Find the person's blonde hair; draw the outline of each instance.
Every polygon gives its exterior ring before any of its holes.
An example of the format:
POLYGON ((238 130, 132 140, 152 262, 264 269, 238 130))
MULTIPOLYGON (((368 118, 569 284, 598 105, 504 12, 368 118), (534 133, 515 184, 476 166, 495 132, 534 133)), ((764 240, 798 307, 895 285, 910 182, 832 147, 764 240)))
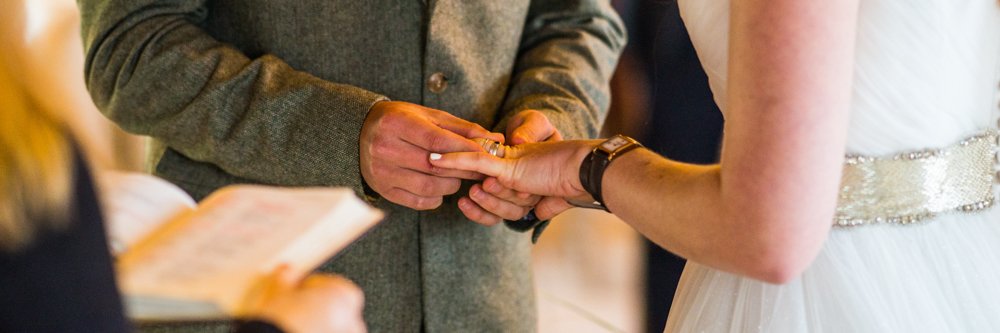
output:
POLYGON ((67 132, 51 113, 39 108, 18 77, 17 60, 11 52, 0 52, 0 125, 0 251, 15 251, 29 245, 39 231, 57 229, 66 225, 72 203, 73 159, 67 132))

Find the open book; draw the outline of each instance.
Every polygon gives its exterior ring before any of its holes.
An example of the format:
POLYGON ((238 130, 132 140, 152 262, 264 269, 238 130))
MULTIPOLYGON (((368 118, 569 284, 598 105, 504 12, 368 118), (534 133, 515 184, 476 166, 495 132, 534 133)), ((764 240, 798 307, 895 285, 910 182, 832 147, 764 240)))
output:
POLYGON ((119 286, 123 292, 128 313, 131 318, 144 321, 221 319, 243 314, 243 303, 263 277, 282 264, 287 264, 294 273, 303 276, 319 266, 378 223, 383 214, 363 203, 349 188, 290 188, 244 185, 229 186, 215 192, 198 205, 182 190, 165 181, 149 175, 110 172, 97 176, 106 217, 111 251, 117 255, 116 266, 119 286))

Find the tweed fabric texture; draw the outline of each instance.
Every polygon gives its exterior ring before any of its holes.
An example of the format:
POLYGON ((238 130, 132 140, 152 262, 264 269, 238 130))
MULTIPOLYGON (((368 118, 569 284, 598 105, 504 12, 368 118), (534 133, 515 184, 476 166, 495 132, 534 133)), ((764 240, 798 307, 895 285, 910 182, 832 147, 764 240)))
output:
MULTIPOLYGON (((502 129, 508 116, 522 109, 541 109, 568 139, 596 136, 609 103, 608 82, 625 39, 622 25, 606 0, 507 1, 471 0, 406 1, 304 0, 298 1, 232 0, 79 0, 86 51, 86 81, 99 110, 126 130, 155 138, 154 173, 177 184, 199 199, 222 186, 243 182, 289 186, 347 186, 364 195, 358 163, 358 137, 367 112, 375 102, 389 98, 441 109, 489 128, 502 129), (445 75, 447 88, 433 93, 425 83, 435 72, 445 75)), ((452 196, 437 210, 420 212, 375 199, 372 204, 388 213, 383 223, 321 269, 346 275, 365 289, 366 301, 365 318, 372 332, 459 331, 534 332, 536 315, 529 263, 529 238, 502 227, 486 228, 465 220, 452 196)), ((224 325, 197 325, 145 328, 156 331, 225 331, 224 325)))

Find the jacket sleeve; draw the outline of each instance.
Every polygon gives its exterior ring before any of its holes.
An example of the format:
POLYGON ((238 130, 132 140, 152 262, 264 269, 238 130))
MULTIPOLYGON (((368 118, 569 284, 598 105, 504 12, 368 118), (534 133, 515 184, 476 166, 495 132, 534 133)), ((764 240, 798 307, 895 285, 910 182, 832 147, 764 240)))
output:
MULTIPOLYGON (((626 33, 622 22, 608 1, 596 0, 533 0, 530 6, 524 29, 513 79, 502 111, 501 118, 493 131, 504 132, 509 117, 522 110, 535 109, 545 114, 565 139, 592 138, 598 135, 610 103, 609 81, 626 42, 626 33)), ((550 221, 539 221, 533 217, 520 221, 504 221, 507 227, 520 232, 532 231, 531 241, 535 244, 550 221)))
POLYGON ((232 175, 258 181, 288 185, 332 184, 353 187, 361 193, 361 173, 343 171, 358 169, 358 141, 362 124, 371 106, 386 97, 357 87, 328 82, 294 68, 270 54, 252 60, 235 48, 217 40, 197 26, 206 16, 205 0, 80 0, 84 46, 86 50, 85 79, 89 90, 99 110, 125 130, 159 139, 178 152, 194 160, 211 163, 232 175))
POLYGON ((626 40, 624 25, 607 0, 535 0, 531 2, 523 33, 515 70, 501 118, 495 130, 503 132, 510 116, 524 109, 536 109, 544 113, 566 138, 591 138, 598 135, 610 102, 609 82, 626 40))

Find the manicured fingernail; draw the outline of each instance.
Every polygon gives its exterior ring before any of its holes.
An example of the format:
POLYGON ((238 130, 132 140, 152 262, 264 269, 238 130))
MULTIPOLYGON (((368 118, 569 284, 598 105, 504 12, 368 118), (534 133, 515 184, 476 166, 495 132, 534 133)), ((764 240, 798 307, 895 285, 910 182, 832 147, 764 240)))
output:
POLYGON ((431 153, 429 156, 430 160, 440 160, 442 157, 442 155, 438 153, 431 153))

